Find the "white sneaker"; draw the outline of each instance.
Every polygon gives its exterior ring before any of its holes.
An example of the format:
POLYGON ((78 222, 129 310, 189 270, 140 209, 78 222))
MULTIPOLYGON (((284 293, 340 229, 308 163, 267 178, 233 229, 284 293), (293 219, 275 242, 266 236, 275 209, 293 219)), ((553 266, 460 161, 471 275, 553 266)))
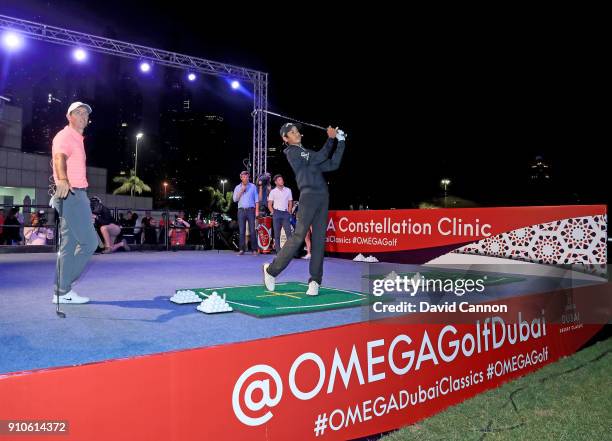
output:
POLYGON ((311 259, 311 254, 307 254, 304 256, 302 256, 302 259, 309 260, 311 259))
MULTIPOLYGON (((59 304, 84 304, 89 302, 90 300, 89 298, 80 296, 72 290, 67 293, 59 296, 59 304)), ((53 295, 52 302, 56 305, 58 302, 58 297, 55 295, 53 295)))
POLYGON ((263 265, 264 283, 265 286, 268 291, 274 291, 275 287, 275 277, 274 277, 269 274, 268 274, 267 270, 270 265, 271 264, 267 263, 263 265))
POLYGON ((307 289, 306 295, 313 296, 317 296, 319 293, 319 287, 320 285, 315 281, 311 281, 308 286, 308 291, 307 289))

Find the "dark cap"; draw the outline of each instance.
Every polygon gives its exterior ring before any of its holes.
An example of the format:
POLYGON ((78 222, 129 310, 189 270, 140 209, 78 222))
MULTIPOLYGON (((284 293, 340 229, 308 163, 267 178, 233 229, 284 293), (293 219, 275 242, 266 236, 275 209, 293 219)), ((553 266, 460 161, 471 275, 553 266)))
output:
POLYGON ((294 127, 299 131, 301 129, 301 125, 295 123, 289 122, 287 123, 286 123, 281 127, 280 132, 281 137, 282 137, 286 136, 288 132, 292 130, 293 126, 294 127))

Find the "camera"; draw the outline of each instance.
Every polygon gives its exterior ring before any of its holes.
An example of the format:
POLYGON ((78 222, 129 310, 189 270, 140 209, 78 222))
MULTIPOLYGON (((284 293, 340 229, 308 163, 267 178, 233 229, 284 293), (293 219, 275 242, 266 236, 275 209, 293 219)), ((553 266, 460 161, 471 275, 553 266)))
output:
POLYGON ((91 198, 90 196, 90 208, 93 214, 99 214, 103 206, 102 202, 100 198, 96 196, 92 196, 91 198))
POLYGON ((270 185, 271 180, 271 176, 270 173, 266 172, 259 176, 257 185, 260 186, 266 187, 270 185))
POLYGON ((43 210, 39 210, 37 214, 38 214, 38 218, 39 226, 43 226, 47 224, 48 222, 48 220, 46 212, 43 210))

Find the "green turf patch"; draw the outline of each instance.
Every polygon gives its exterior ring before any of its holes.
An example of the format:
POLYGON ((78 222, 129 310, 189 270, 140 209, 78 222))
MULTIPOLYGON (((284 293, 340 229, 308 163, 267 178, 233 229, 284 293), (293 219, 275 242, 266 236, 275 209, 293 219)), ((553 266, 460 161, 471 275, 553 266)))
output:
POLYGON ((221 296, 226 295, 226 300, 233 309, 257 317, 266 317, 300 313, 313 312, 367 305, 374 301, 374 297, 357 292, 330 288, 320 287, 318 296, 306 296, 308 285, 303 283, 289 282, 287 283, 277 283, 274 292, 267 291, 263 285, 254 285, 214 288, 201 288, 191 289, 199 296, 204 299, 211 295, 214 290, 221 296))
POLYGON ((546 366, 538 371, 481 394, 428 419, 394 432, 382 438, 382 441, 417 440, 421 441, 438 440, 494 440, 498 441, 533 440, 612 440, 612 338, 608 338, 571 356, 546 366))
MULTIPOLYGON (((524 281, 525 278, 514 276, 489 274, 485 273, 437 271, 421 271, 418 273, 427 280, 455 280, 459 279, 468 280, 483 280, 484 286, 490 286, 514 283, 524 281)), ((372 280, 383 279, 388 275, 386 274, 371 274, 362 276, 363 278, 367 278, 372 280)), ((398 273, 398 276, 412 278, 417 272, 406 272, 404 273, 398 273)))

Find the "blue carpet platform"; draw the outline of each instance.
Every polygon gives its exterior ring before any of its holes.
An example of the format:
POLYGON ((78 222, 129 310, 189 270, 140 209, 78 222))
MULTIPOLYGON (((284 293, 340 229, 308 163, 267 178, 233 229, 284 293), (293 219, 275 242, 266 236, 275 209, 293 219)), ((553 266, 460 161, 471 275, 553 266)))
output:
MULTIPOLYGON (((258 318, 237 312, 215 315, 206 315, 196 310, 195 305, 178 305, 168 301, 176 289, 262 284, 261 265, 272 260, 272 256, 239 256, 229 251, 182 251, 178 252, 136 252, 94 256, 75 288, 78 294, 92 298, 88 305, 61 305, 67 319, 59 319, 52 303, 55 254, 0 254, 0 374, 87 363, 178 350, 219 345, 295 333, 364 321, 368 317, 360 307, 267 318, 258 318)), ((368 268, 367 264, 332 258, 326 258, 323 286, 364 292, 364 273, 368 268)), ((494 287, 498 296, 543 292, 563 286, 563 281, 522 276, 522 282, 494 287)), ((295 259, 277 281, 308 281, 308 261, 295 259)), ((378 265, 369 265, 371 272, 378 265)))

